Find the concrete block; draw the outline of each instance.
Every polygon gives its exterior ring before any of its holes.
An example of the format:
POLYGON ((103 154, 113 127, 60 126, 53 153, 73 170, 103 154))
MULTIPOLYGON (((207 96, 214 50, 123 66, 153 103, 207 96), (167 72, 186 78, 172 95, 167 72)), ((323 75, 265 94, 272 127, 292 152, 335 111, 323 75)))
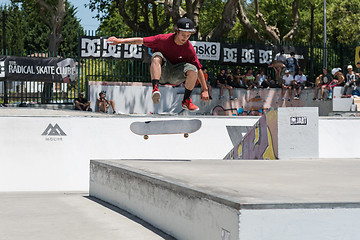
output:
POLYGON ((284 108, 272 109, 259 119, 257 123, 252 127, 239 144, 235 145, 233 149, 226 155, 224 159, 270 159, 307 158, 319 158, 319 131, 318 108, 310 107, 304 107, 300 108, 292 107, 282 107, 284 108))
POLYGON ((332 110, 335 111, 349 111, 351 110, 351 106, 353 103, 353 98, 334 98, 332 102, 333 103, 333 107, 332 110))
POLYGON ((90 195, 103 200, 121 208, 135 215, 157 227, 177 239, 190 240, 220 240, 222 234, 232 236, 224 239, 229 240, 237 240, 239 228, 239 205, 234 202, 214 196, 209 195, 187 187, 160 179, 140 171, 133 171, 130 169, 117 167, 111 164, 108 164, 97 161, 91 161, 90 168, 90 195))
POLYGON ((359 221, 360 205, 358 201, 360 193, 358 172, 360 164, 357 159, 347 160, 342 159, 324 160, 314 161, 304 160, 282 161, 208 161, 204 160, 179 162, 110 160, 106 161, 91 161, 90 184, 90 195, 128 211, 179 240, 297 240, 309 239, 324 240, 344 239, 349 240, 360 235, 359 221))
POLYGON ((354 98, 353 101, 356 106, 357 106, 357 109, 359 112, 360 108, 360 98, 354 98))
POLYGON ((311 108, 306 107, 302 108, 278 108, 278 143, 279 159, 296 158, 319 158, 319 129, 318 112, 318 108, 311 108))
POLYGON ((341 98, 343 91, 343 87, 339 86, 335 87, 333 89, 333 99, 337 99, 341 98))

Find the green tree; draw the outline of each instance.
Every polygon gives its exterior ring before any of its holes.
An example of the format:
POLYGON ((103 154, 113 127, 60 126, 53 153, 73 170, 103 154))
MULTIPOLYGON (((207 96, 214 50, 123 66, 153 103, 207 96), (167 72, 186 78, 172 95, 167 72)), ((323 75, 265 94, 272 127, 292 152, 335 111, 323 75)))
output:
MULTIPOLYGON (((12 8, 17 9, 20 21, 14 20, 14 24, 21 25, 21 30, 16 31, 19 36, 17 39, 22 42, 22 49, 25 49, 29 52, 59 52, 57 51, 77 53, 79 32, 83 31, 79 21, 76 17, 76 8, 65 1, 65 8, 66 14, 63 19, 59 18, 58 21, 61 21, 61 26, 59 28, 55 29, 54 25, 49 24, 53 21, 56 21, 56 14, 54 15, 49 11, 44 11, 43 6, 34 1, 26 0, 21 1, 13 0, 11 6, 12 8)), ((54 0, 52 4, 56 4, 54 0)))
POLYGON ((83 28, 80 23, 80 20, 76 17, 77 9, 73 6, 67 2, 66 3, 66 11, 67 13, 64 19, 63 27, 62 32, 63 40, 59 46, 59 50, 60 52, 77 54, 78 52, 79 38, 79 33, 82 35, 84 31, 83 28))
POLYGON ((11 49, 17 51, 24 49, 24 36, 23 34, 25 21, 22 17, 21 9, 17 5, 8 5, 0 6, 1 18, 1 25, 0 32, 2 36, 0 40, 2 49, 4 44, 3 39, 5 39, 5 44, 7 49, 11 49), (4 17, 5 13, 5 26, 3 24, 2 18, 4 17), (3 27, 5 27, 5 36, 4 37, 3 27))
POLYGON ((332 0, 330 6, 327 7, 327 13, 329 16, 328 21, 328 25, 329 41, 335 43, 352 43, 358 41, 358 37, 360 34, 359 22, 360 22, 360 0, 332 0))
MULTIPOLYGON (((90 0, 88 7, 93 11, 98 11, 103 13, 108 16, 107 19, 115 17, 116 19, 120 15, 124 23, 134 32, 157 33, 161 33, 169 27, 171 23, 170 16, 165 13, 166 11, 165 5, 159 3, 154 1, 136 0, 114 0, 110 1, 102 0, 90 0)), ((99 15, 95 16, 102 21, 104 19, 99 15)))

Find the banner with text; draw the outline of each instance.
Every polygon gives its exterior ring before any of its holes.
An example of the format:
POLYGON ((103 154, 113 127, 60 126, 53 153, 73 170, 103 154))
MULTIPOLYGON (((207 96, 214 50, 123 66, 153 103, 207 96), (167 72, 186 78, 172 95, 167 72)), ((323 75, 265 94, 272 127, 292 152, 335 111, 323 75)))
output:
MULTIPOLYGON (((280 50, 284 50, 286 54, 290 56, 290 52, 293 51, 296 53, 296 57, 299 61, 300 65, 305 66, 307 52, 307 48, 295 47, 288 47, 252 44, 230 44, 213 42, 197 41, 190 41, 196 52, 199 60, 205 60, 218 61, 222 64, 245 65, 252 65, 257 66, 266 65, 270 65, 276 55, 280 50)), ((109 45, 106 41, 106 37, 81 37, 81 58, 112 58, 125 59, 142 60, 148 63, 151 55, 151 52, 145 46, 124 44, 115 46, 109 45)))
POLYGON ((60 82, 69 83, 75 81, 77 71, 75 61, 70 58, 62 59, 64 58, 39 58, 27 57, 5 56, 0 56, 0 81, 8 80, 9 81, 32 81, 55 82, 60 82))

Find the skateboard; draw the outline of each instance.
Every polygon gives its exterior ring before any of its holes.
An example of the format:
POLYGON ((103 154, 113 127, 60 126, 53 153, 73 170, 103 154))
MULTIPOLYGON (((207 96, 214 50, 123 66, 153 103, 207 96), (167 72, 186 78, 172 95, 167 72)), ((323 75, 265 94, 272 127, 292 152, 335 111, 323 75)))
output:
POLYGON ((131 123, 130 129, 133 133, 144 136, 145 140, 149 138, 149 135, 156 135, 179 134, 183 134, 186 139, 190 134, 195 132, 201 128, 202 122, 196 118, 192 120, 160 120, 156 121, 136 122, 131 123))

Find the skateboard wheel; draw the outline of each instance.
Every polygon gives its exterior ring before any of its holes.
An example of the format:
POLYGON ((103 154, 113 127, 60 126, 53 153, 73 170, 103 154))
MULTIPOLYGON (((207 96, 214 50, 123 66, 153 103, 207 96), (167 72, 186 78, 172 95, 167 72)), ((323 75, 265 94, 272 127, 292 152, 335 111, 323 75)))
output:
POLYGON ((188 132, 187 134, 186 132, 184 135, 185 138, 188 138, 189 136, 188 132))
POLYGON ((150 137, 148 135, 144 135, 144 139, 146 140, 150 137))

